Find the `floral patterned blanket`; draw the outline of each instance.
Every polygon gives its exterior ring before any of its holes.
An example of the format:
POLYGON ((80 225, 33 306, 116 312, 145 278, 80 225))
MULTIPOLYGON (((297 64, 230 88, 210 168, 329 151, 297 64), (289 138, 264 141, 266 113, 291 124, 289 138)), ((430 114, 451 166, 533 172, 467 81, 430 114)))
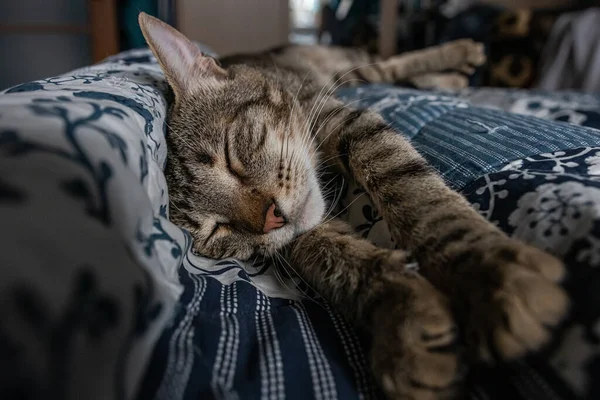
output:
MULTIPOLYGON (((470 397, 499 399, 514 398, 529 399, 600 398, 600 387, 594 377, 600 376, 600 129, 600 96, 575 93, 549 93, 519 90, 471 89, 458 93, 429 93, 385 87, 370 86, 344 91, 338 94, 346 101, 357 102, 358 106, 376 108, 394 126, 409 138, 416 147, 453 187, 464 195, 482 215, 512 236, 546 250, 564 260, 568 267, 569 274, 565 284, 573 300, 573 313, 552 344, 543 352, 511 365, 478 373, 470 397), (595 129, 580 129, 581 125, 595 129)), ((364 236, 383 246, 393 246, 387 228, 375 209, 359 188, 351 187, 344 202, 346 216, 364 236)))
MULTIPOLYGON (((264 399, 364 399, 380 397, 368 373, 362 338, 323 301, 303 298, 301 283, 278 280, 269 265, 210 260, 191 254, 191 236, 168 221, 168 193, 163 173, 168 131, 165 121, 168 99, 164 76, 146 49, 123 53, 100 64, 55 77, 19 85, 0 94, 0 266, 0 398, 41 397, 100 399, 264 399)), ((600 130, 600 97, 570 93, 544 93, 480 89, 454 93, 435 93, 375 86, 340 91, 342 99, 376 109, 414 143, 438 171, 486 217, 508 233, 550 251, 567 261, 570 273, 566 285, 575 302, 571 316, 547 350, 513 364, 473 371, 468 381, 471 399, 556 399, 599 398, 600 353, 600 130)), ((383 245, 392 245, 383 222, 373 207, 357 187, 345 187, 344 214, 363 235, 383 245)))

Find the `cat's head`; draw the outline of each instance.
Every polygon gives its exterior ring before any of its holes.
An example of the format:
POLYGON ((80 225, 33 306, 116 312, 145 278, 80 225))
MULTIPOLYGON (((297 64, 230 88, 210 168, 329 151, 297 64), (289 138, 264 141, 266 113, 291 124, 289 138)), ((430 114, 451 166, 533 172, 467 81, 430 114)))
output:
POLYGON ((307 133, 307 125, 300 105, 296 102, 294 94, 257 70, 242 66, 224 70, 212 58, 205 56, 185 36, 161 21, 142 13, 139 20, 143 33, 174 91, 175 99, 168 116, 168 155, 166 175, 169 187, 171 220, 191 232, 195 240, 194 249, 200 254, 215 258, 233 257, 246 260, 255 254, 270 255, 303 233, 315 227, 322 219, 325 207, 316 172, 316 150, 307 133))

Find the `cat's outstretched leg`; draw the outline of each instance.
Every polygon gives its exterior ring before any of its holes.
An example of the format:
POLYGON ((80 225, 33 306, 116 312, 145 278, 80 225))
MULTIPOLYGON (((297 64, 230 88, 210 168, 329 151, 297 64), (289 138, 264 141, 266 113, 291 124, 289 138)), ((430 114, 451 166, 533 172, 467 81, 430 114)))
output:
POLYGON ((460 387, 461 367, 456 352, 455 343, 457 334, 447 301, 443 295, 421 276, 404 268, 405 252, 378 248, 371 243, 354 235, 350 227, 340 221, 333 221, 321 225, 312 231, 301 236, 293 242, 286 257, 296 271, 321 295, 333 303, 335 308, 359 326, 367 330, 373 339, 369 356, 375 377, 390 398, 422 400, 452 398, 460 387))
POLYGON ((483 65, 486 60, 483 44, 475 42, 470 39, 461 39, 440 45, 426 48, 422 50, 407 52, 390 58, 384 61, 380 64, 383 71, 390 76, 389 82, 398 82, 418 75, 451 71, 461 72, 468 75, 472 74, 475 70, 475 67, 483 65))
POLYGON ((466 343, 468 351, 475 359, 489 361, 513 358, 538 348, 548 341, 552 327, 559 323, 568 308, 568 300, 564 291, 556 284, 563 276, 564 271, 562 263, 550 255, 508 237, 478 214, 462 196, 448 188, 437 174, 402 136, 389 127, 377 113, 367 110, 350 110, 337 100, 331 100, 324 108, 315 132, 327 159, 335 159, 338 167, 365 188, 386 221, 394 238, 401 248, 410 250, 420 265, 420 270, 434 285, 448 296, 466 343))
POLYGON ((425 49, 408 52, 397 55, 385 60, 355 65, 347 70, 337 71, 333 77, 350 86, 367 83, 376 83, 380 82, 396 84, 412 83, 419 88, 454 88, 454 86, 463 87, 462 82, 466 83, 466 78, 461 79, 461 83, 456 85, 458 80, 457 76, 461 74, 470 75, 474 73, 476 67, 483 65, 486 60, 483 44, 475 42, 470 39, 461 39, 437 46, 429 47, 425 49), (443 79, 439 79, 443 72, 447 76, 443 79))

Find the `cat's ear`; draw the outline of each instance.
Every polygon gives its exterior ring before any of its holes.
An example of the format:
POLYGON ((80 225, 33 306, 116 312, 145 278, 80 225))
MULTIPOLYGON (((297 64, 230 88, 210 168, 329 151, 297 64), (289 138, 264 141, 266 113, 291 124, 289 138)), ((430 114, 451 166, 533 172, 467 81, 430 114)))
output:
POLYGON ((147 42, 158 61, 170 84, 174 89, 176 97, 182 97, 200 87, 212 84, 227 77, 227 72, 218 66, 214 59, 203 55, 199 48, 195 45, 180 32, 160 20, 141 11, 138 20, 143 34, 147 42))

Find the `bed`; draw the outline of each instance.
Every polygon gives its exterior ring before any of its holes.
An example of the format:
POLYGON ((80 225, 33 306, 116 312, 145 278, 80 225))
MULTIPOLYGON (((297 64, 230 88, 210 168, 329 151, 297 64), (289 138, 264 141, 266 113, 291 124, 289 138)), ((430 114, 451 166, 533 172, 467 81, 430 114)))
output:
MULTIPOLYGON (((269 264, 207 259, 191 254, 191 236, 168 221, 168 193, 163 172, 168 131, 165 119, 169 98, 164 77, 148 49, 137 49, 108 58, 104 62, 59 76, 19 85, 0 93, 0 215, 2 238, 0 294, 0 398, 170 399, 372 399, 381 398, 367 370, 365 351, 367 341, 321 299, 306 298, 307 289, 295 279, 278 280, 269 264)), ((364 86, 340 91, 338 96, 361 107, 373 107, 410 139, 451 186, 465 195, 478 211, 509 234, 547 250, 564 259, 570 272, 565 284, 575 304, 569 318, 546 350, 509 365, 473 369, 468 380, 468 397, 474 399, 600 399, 600 263, 600 130, 600 95, 472 88, 461 92, 426 92, 382 86, 364 86)), ((364 236, 382 245, 392 245, 384 223, 359 188, 347 185, 340 212, 364 236)))

